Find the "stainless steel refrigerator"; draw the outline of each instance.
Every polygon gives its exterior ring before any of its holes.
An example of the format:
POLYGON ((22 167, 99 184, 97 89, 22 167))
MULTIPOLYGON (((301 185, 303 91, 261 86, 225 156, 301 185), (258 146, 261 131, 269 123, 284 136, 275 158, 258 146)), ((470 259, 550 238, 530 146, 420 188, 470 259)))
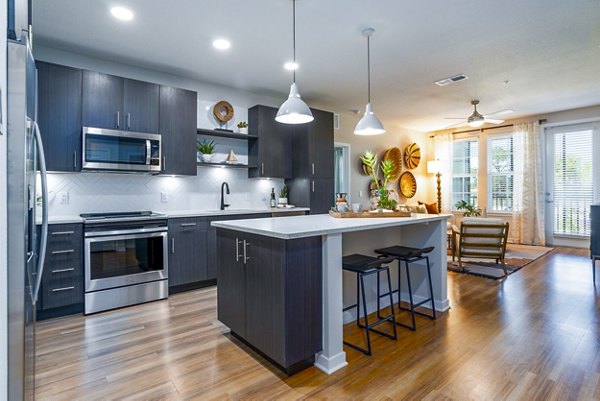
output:
POLYGON ((27 32, 23 32, 19 39, 8 40, 7 125, 7 162, 8 186, 7 190, 8 268, 8 400, 35 399, 35 311, 42 277, 47 234, 47 192, 45 163, 42 143, 36 119, 37 99, 37 74, 27 32), (36 222, 36 208, 42 206, 39 228, 36 222), (36 178, 39 177, 41 192, 36 192, 36 178))

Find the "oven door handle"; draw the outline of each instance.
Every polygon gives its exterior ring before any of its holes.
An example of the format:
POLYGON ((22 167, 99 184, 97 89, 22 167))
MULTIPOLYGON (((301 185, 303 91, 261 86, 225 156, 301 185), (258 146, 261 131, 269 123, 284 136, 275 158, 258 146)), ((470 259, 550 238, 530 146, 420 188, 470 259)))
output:
POLYGON ((85 232, 85 238, 96 237, 116 236, 125 235, 135 234, 158 233, 162 233, 162 232, 166 233, 168 230, 164 227, 157 227, 153 228, 142 228, 138 229, 118 230, 96 231, 91 231, 85 232))
POLYGON ((148 167, 151 163, 151 140, 147 139, 146 142, 146 165, 148 165, 148 167))

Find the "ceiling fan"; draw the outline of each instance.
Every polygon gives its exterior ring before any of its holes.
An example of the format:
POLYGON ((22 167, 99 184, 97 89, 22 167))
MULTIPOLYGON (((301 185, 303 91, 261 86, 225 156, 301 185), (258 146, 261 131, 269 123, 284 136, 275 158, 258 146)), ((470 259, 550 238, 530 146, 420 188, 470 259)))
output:
POLYGON ((504 120, 491 118, 492 117, 513 113, 515 111, 511 109, 506 109, 483 115, 478 112, 477 107, 479 100, 472 100, 470 105, 473 105, 474 109, 473 113, 467 118, 445 118, 448 119, 459 119, 464 121, 451 125, 445 128, 450 128, 466 124, 474 128, 481 127, 484 123, 499 124, 504 123, 504 120))

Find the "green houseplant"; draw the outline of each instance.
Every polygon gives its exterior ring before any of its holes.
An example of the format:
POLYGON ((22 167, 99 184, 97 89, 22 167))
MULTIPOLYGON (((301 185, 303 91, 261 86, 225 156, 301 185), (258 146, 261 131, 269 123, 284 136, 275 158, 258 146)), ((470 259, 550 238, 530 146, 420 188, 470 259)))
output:
POLYGON ((215 150, 216 145, 214 141, 210 141, 204 140, 196 145, 199 152, 202 156, 202 161, 206 163, 210 163, 215 150))
POLYGON ((464 217, 477 217, 481 216, 481 209, 476 206, 469 203, 464 200, 460 200, 462 201, 457 202, 455 206, 456 206, 457 210, 464 210, 464 214, 463 212, 464 217))
POLYGON ((391 160, 383 160, 378 166, 377 157, 372 151, 366 151, 360 158, 362 162, 367 168, 368 171, 370 171, 374 181, 375 190, 373 191, 377 201, 377 207, 380 209, 395 210, 397 205, 397 201, 389 198, 394 191, 386 187, 387 186, 393 174, 395 166, 394 162, 391 160), (380 170, 381 172, 382 178, 380 178, 380 170))
POLYGON ((238 132, 247 134, 248 132, 248 123, 244 121, 242 121, 237 123, 238 132))
POLYGON ((286 205, 288 202, 288 189, 286 185, 285 184, 280 188, 279 195, 279 204, 286 205))

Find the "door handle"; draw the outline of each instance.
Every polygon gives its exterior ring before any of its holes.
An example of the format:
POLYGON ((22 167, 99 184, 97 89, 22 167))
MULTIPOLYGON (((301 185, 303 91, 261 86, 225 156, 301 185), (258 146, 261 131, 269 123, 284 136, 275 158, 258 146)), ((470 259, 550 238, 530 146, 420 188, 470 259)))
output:
POLYGON ((68 250, 64 250, 52 251, 52 255, 56 255, 65 254, 74 253, 74 249, 66 249, 68 250))
POLYGON ((243 263, 246 264, 247 264, 247 261, 250 260, 250 257, 247 256, 247 247, 250 246, 250 243, 245 240, 243 242, 243 263))
POLYGON ((67 272, 74 271, 74 268, 67 268, 63 269, 59 269, 53 270, 52 271, 53 274, 67 272))
POLYGON ((171 253, 174 254, 175 252, 175 238, 173 237, 171 241, 171 253))
POLYGON ((189 227, 196 226, 196 223, 183 223, 182 222, 181 227, 189 227))
POLYGON ((243 242, 241 241, 237 238, 236 239, 236 262, 239 262, 239 255, 240 257, 239 250, 239 244, 243 242))
POLYGON ((73 151, 73 168, 76 169, 77 169, 77 151, 73 151))
POLYGON ((55 232, 52 232, 51 235, 56 236, 60 236, 73 235, 74 233, 74 231, 59 231, 55 232))
POLYGON ((127 113, 126 118, 127 129, 130 129, 131 127, 131 113, 127 113))
POLYGON ((72 290, 76 287, 72 286, 68 286, 70 287, 66 287, 60 288, 52 289, 52 292, 58 292, 63 291, 72 290))
POLYGON ((315 181, 313 180, 311 184, 312 188, 311 187, 313 194, 315 191, 315 181))
POLYGON ((316 174, 315 173, 315 165, 316 164, 312 163, 312 175, 316 174))
POLYGON ((116 128, 119 128, 120 126, 120 111, 117 111, 116 114, 116 128))
POLYGON ((265 163, 261 162, 261 175, 264 175, 264 164, 265 163))
POLYGON ((163 156, 163 171, 166 171, 166 156, 163 156))

